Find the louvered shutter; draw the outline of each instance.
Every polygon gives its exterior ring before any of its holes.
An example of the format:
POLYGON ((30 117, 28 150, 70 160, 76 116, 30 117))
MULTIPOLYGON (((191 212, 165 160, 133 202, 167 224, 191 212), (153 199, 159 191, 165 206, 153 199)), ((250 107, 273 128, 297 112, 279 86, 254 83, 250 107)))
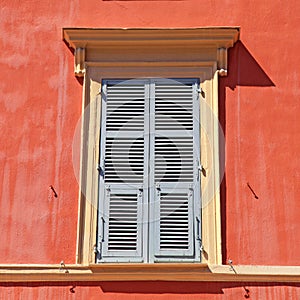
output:
POLYGON ((199 116, 198 81, 193 79, 176 80, 156 79, 147 79, 143 80, 115 81, 109 80, 103 82, 100 163, 100 181, 98 227, 98 262, 148 262, 171 261, 200 261, 200 177, 198 171, 200 147, 199 142, 199 116))
POLYGON ((145 183, 148 166, 144 159, 148 152, 148 141, 145 137, 145 130, 147 130, 148 103, 147 98, 147 88, 144 81, 104 81, 103 86, 102 99, 101 148, 100 177, 100 207, 98 233, 99 249, 98 261, 109 262, 144 261, 143 239, 147 233, 143 220, 147 210, 143 209, 148 194, 145 183))
POLYGON ((199 251, 195 242, 195 232, 200 229, 195 227, 200 225, 194 220, 200 220, 199 177, 197 167, 199 160, 199 107, 197 93, 197 82, 193 80, 172 81, 168 80, 153 80, 150 93, 154 95, 150 105, 150 110, 155 117, 149 120, 152 134, 150 140, 150 151, 153 163, 150 167, 153 181, 150 197, 152 202, 152 224, 154 252, 153 261, 176 261, 185 260, 190 261, 199 260, 199 251))

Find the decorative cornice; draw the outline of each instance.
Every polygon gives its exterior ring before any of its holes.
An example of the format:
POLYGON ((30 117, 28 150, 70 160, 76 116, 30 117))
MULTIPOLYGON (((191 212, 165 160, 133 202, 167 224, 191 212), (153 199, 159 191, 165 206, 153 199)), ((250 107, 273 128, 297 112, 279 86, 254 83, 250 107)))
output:
MULTIPOLYGON (((108 52, 108 49, 114 49, 115 58, 111 59, 115 62, 122 62, 123 56, 126 56, 126 50, 131 51, 131 55, 135 50, 137 54, 144 54, 144 50, 151 49, 154 53, 151 55, 148 50, 144 60, 150 62, 157 61, 157 58, 162 51, 168 49, 177 49, 178 60, 186 60, 184 49, 198 49, 203 52, 214 53, 220 75, 224 77, 227 73, 227 49, 233 46, 235 42, 239 39, 239 27, 203 27, 205 28, 176 29, 172 28, 168 29, 111 29, 63 28, 63 37, 66 42, 75 52, 75 72, 76 76, 83 76, 85 72, 85 62, 94 62, 95 58, 87 58, 86 53, 92 50, 98 52, 100 57, 104 47, 108 52), (115 50, 121 48, 120 52, 115 50)), ((196 54, 190 55, 189 59, 199 61, 196 54)))

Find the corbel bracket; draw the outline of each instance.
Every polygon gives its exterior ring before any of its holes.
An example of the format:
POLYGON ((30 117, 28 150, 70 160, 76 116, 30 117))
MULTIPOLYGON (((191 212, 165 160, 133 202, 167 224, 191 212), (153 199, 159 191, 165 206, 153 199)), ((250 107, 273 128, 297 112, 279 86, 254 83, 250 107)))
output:
POLYGON ((74 52, 75 60, 75 64, 74 68, 75 72, 75 75, 79 77, 83 77, 85 73, 85 48, 81 47, 77 47, 79 48, 75 48, 75 54, 74 52))
POLYGON ((218 48, 217 51, 217 60, 219 75, 222 76, 227 76, 227 48, 218 48))

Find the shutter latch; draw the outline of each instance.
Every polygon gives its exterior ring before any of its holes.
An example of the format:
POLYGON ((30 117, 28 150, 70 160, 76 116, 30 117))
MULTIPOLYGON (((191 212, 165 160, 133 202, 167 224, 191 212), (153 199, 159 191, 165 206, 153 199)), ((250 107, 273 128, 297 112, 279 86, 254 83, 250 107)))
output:
POLYGON ((97 242, 98 243, 94 245, 93 250, 94 253, 98 261, 99 259, 100 261, 102 254, 101 256, 102 242, 98 240, 97 242))
POLYGON ((203 252, 204 250, 203 243, 202 245, 202 240, 200 236, 200 232, 201 226, 200 218, 197 216, 196 217, 197 226, 196 231, 196 239, 199 243, 200 245, 200 252, 203 252))
POLYGON ((200 228, 201 224, 200 219, 197 215, 196 218, 197 225, 196 232, 196 239, 199 241, 201 241, 200 234, 200 228))
POLYGON ((97 244, 95 244, 93 250, 99 260, 101 259, 102 251, 102 245, 104 241, 105 227, 105 221, 104 217, 101 217, 101 228, 97 228, 102 231, 101 232, 101 234, 99 231, 98 237, 97 244))

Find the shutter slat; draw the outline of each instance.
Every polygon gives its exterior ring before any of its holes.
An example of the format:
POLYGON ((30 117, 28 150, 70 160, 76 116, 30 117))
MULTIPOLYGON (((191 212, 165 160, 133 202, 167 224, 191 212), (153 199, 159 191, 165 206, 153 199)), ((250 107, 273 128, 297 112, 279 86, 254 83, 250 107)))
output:
POLYGON ((106 151, 105 162, 105 183, 120 182, 126 182, 129 178, 139 184, 143 183, 144 168, 142 164, 144 160, 144 146, 143 139, 139 138, 137 139, 134 137, 130 139, 128 138, 112 138, 106 137, 106 146, 105 153, 106 151), (123 166, 121 168, 118 162, 122 162, 123 166), (135 164, 138 161, 140 161, 140 165, 135 164))
POLYGON ((155 181, 157 182, 172 181, 177 182, 181 180, 189 182, 193 182, 193 137, 186 136, 185 138, 181 137, 178 138, 174 137, 170 138, 162 137, 155 137, 155 181), (189 159, 182 161, 182 155, 187 155, 189 159))
POLYGON ((155 85, 155 130, 185 130, 193 130, 193 89, 192 85, 183 85, 178 82, 178 86, 175 84, 166 85, 158 82, 155 85))
POLYGON ((145 99, 144 90, 144 85, 137 86, 132 89, 134 87, 132 86, 120 85, 107 85, 106 106, 106 127, 108 131, 118 131, 122 130, 143 131, 144 129, 144 102, 145 104, 144 97, 145 99), (127 115, 122 113, 127 112, 127 115))

